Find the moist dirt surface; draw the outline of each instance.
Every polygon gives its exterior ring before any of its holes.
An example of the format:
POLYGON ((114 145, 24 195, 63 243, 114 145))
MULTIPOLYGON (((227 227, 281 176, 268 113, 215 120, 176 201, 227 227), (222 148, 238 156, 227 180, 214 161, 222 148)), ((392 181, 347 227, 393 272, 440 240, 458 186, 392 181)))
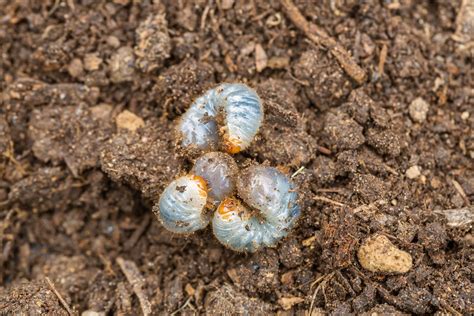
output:
POLYGON ((368 75, 362 84, 355 83, 328 48, 312 40, 292 23, 280 1, 184 1, 0 0, 0 314, 165 315, 208 315, 439 314, 473 314, 474 235, 472 231, 474 190, 474 90, 473 81, 474 5, 471 1, 351 0, 293 1, 305 18, 335 39, 368 75), (194 157, 186 156, 176 146, 175 128, 177 119, 200 94, 222 82, 243 82, 257 90, 265 106, 265 120, 252 146, 234 157, 239 167, 266 163, 286 172, 298 187, 302 215, 292 233, 277 245, 253 254, 236 253, 217 243, 210 228, 185 237, 166 232, 151 210, 165 186, 174 178, 191 170, 194 157), (381 249, 370 240, 383 240, 388 250, 381 249))

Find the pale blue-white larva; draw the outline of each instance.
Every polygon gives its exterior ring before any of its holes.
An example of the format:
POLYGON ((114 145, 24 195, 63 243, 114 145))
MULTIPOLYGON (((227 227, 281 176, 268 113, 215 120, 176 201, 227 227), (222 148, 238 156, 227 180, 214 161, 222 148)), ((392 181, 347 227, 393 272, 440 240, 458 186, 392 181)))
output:
POLYGON ((209 224, 210 219, 206 212, 206 207, 208 194, 206 181, 202 177, 195 175, 186 175, 178 178, 170 183, 165 189, 160 198, 158 203, 154 206, 153 210, 165 228, 173 232, 183 234, 191 233, 204 228, 209 224))
POLYGON ((202 177, 207 182, 208 188, 208 201, 211 205, 216 206, 226 197, 232 195, 235 189, 235 180, 237 177, 238 168, 233 158, 227 154, 219 152, 210 152, 197 159, 190 173, 202 177))
POLYGON ((220 204, 215 213, 212 222, 214 234, 221 243, 236 251, 254 252, 263 247, 274 246, 279 240, 287 235, 301 212, 297 203, 297 196, 293 185, 287 177, 275 168, 263 166, 252 166, 241 173, 238 178, 237 185, 238 194, 243 201, 255 211, 252 211, 237 199, 232 197, 227 198, 220 204))
POLYGON ((256 92, 244 84, 234 83, 224 83, 213 89, 209 90, 202 96, 198 98, 182 116, 178 125, 179 142, 183 148, 197 149, 200 151, 208 151, 220 148, 231 154, 237 153, 247 148, 255 137, 263 120, 263 107, 261 101, 256 92))

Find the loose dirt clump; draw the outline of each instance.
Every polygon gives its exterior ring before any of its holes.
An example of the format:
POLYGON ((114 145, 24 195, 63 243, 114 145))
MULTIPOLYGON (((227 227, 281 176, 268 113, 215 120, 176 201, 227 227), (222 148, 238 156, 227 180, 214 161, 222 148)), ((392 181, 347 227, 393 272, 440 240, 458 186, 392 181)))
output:
POLYGON ((310 136, 306 131, 306 122, 298 113, 297 106, 301 103, 301 99, 297 97, 296 88, 291 81, 270 80, 258 85, 257 90, 260 97, 263 101, 265 109, 265 115, 266 119, 256 140, 250 149, 256 153, 261 161, 266 160, 275 165, 284 165, 298 168, 303 165, 308 163, 314 155, 315 147, 310 136))
POLYGON ((171 41, 168 34, 167 23, 164 14, 156 14, 158 15, 148 17, 147 19, 140 24, 136 31, 137 43, 134 51, 137 58, 136 64, 138 68, 145 72, 150 72, 161 67, 166 59, 170 56, 171 46, 171 41))
POLYGON ((0 293, 0 308, 5 315, 12 314, 43 315, 45 314, 64 315, 69 315, 67 310, 62 306, 58 298, 49 286, 45 280, 41 282, 20 282, 15 286, 11 288, 8 292, 2 291, 0 293))
POLYGON ((239 314, 243 313, 244 314, 250 311, 256 315, 263 315, 272 312, 272 307, 264 302, 254 298, 250 298, 236 291, 233 287, 228 284, 224 284, 222 287, 210 292, 206 298, 205 306, 207 311, 211 314, 231 314, 235 313, 239 314))
POLYGON ((153 96, 165 107, 161 107, 165 114, 172 119, 178 115, 184 113, 194 100, 203 93, 215 83, 214 75, 214 71, 211 66, 206 63, 201 63, 191 58, 185 60, 180 64, 171 66, 163 72, 158 78, 156 83, 153 88, 153 96))
POLYGON ((0 1, 0 255, 0 314, 81 314, 85 315, 148 314, 292 314, 445 314, 472 314, 474 160, 472 73, 472 6, 469 1, 271 1, 87 1, 9 1, 0 1), (265 119, 251 147, 233 157, 241 167, 258 164, 273 165, 288 174, 297 187, 302 214, 292 232, 275 247, 250 255, 226 249, 213 238, 211 228, 184 237, 171 234, 160 225, 151 210, 166 184, 189 171, 193 161, 182 156, 176 145, 176 122, 198 96, 222 82, 242 82, 255 89, 264 103, 265 119), (361 252, 373 259, 381 247, 363 247, 372 236, 383 238, 393 257, 413 259, 401 269, 376 269, 359 261, 361 252))
POLYGON ((165 183, 171 180, 179 171, 179 161, 176 157, 170 160, 166 153, 173 150, 169 140, 173 139, 173 132, 169 126, 164 126, 160 129, 156 128, 156 124, 150 124, 135 132, 131 132, 127 130, 119 130, 110 140, 105 146, 101 156, 101 163, 103 171, 107 173, 114 181, 126 183, 142 193, 149 198, 156 199, 161 191, 166 185, 165 183), (163 168, 164 164, 168 167, 163 168))
POLYGON ((307 97, 319 110, 324 111, 339 104, 352 90, 352 84, 350 79, 344 72, 335 59, 326 52, 318 49, 313 49, 303 53, 294 66, 294 73, 296 78, 304 82, 304 91, 307 97))

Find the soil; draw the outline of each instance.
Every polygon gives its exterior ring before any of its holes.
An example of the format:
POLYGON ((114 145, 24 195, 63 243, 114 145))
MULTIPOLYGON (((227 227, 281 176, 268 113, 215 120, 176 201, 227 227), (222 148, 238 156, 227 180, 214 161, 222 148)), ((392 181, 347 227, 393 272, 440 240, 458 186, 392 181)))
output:
POLYGON ((278 1, 184 1, 0 0, 0 314, 110 315, 121 314, 259 314, 298 315, 345 314, 474 314, 473 287, 474 260, 472 222, 474 191, 474 117, 473 24, 474 6, 471 1, 358 1, 348 0, 294 1, 305 17, 340 43, 369 76, 361 86, 352 80, 327 47, 313 42, 293 24, 278 1), (210 228, 184 238, 164 230, 151 211, 163 188, 175 177, 190 170, 193 161, 176 149, 175 121, 201 93, 221 82, 244 82, 256 89, 265 105, 265 121, 252 147, 234 157, 240 167, 261 162, 286 170, 298 186, 302 216, 292 233, 275 247, 252 254, 236 253, 217 243, 210 228), (384 234, 396 247, 411 254, 413 266, 404 274, 372 273, 361 267, 356 252, 367 237, 384 234), (133 129, 115 122, 118 115, 126 110, 138 116, 133 129), (448 214, 465 213, 461 222, 448 214))

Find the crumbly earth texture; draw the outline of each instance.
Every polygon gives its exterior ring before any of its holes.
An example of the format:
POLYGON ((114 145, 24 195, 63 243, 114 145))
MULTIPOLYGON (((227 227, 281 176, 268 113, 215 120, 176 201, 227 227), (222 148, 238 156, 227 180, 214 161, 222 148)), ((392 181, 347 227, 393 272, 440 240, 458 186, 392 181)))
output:
MULTIPOLYGON (((44 1, 0 0, 0 314, 67 315, 67 309, 82 315, 245 314, 311 315, 330 314, 473 314, 474 235, 472 231, 474 190, 474 119, 472 19, 474 7, 467 1, 304 1, 293 0, 303 15, 339 42, 368 74, 367 82, 357 86, 327 49, 310 41, 291 22, 278 1, 170 1, 92 0, 44 1), (238 167, 267 163, 289 174, 298 186, 302 215, 292 233, 274 248, 251 254, 234 253, 217 242, 209 228, 184 238, 171 234, 162 227, 150 210, 169 181, 191 169, 193 161, 176 151, 175 122, 199 94, 221 82, 244 82, 257 90, 265 105, 265 120, 253 145, 235 157, 238 167), (403 269, 364 269, 358 258, 359 248, 378 235, 411 262, 403 269), (138 123, 130 127, 122 114, 138 123)), ((373 243, 362 251, 371 258, 385 251, 373 243)))

